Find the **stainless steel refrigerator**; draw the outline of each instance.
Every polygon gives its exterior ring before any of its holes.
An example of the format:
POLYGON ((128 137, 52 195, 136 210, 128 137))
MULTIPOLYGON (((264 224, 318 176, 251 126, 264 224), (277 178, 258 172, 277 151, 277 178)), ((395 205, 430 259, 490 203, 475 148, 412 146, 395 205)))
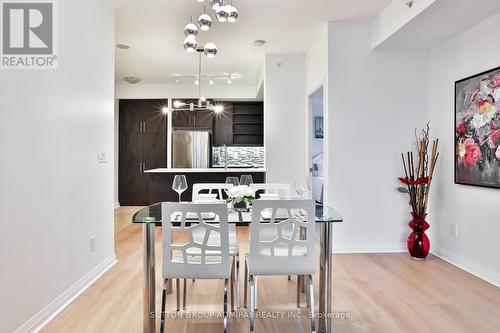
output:
POLYGON ((172 162, 173 168, 209 168, 210 166, 210 132, 201 130, 200 131, 173 129, 172 141, 173 145, 172 150, 172 162))

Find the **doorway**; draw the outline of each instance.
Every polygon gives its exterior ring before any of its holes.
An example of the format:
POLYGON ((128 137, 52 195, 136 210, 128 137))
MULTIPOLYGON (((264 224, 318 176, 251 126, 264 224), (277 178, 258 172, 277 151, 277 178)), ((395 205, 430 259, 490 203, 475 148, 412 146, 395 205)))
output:
POLYGON ((309 96, 309 118, 310 128, 308 136, 309 136, 309 159, 312 197, 316 202, 323 203, 324 201, 324 186, 325 188, 324 167, 325 146, 324 137, 324 92, 323 85, 309 96))

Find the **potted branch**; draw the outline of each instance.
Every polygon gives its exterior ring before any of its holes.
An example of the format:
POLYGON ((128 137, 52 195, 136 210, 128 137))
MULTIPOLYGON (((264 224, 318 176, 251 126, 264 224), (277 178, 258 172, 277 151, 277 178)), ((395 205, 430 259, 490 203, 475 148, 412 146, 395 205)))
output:
POLYGON ((439 157, 438 147, 439 139, 432 140, 432 147, 429 156, 430 132, 430 128, 428 123, 426 129, 422 130, 421 135, 415 133, 417 145, 417 159, 414 158, 413 152, 402 153, 401 155, 405 177, 398 180, 406 186, 398 188, 399 191, 408 194, 410 199, 409 204, 412 210, 412 220, 408 223, 412 231, 407 240, 407 244, 410 255, 415 259, 420 260, 424 260, 428 255, 430 248, 430 242, 425 232, 430 226, 426 220, 430 189, 436 164, 439 157))

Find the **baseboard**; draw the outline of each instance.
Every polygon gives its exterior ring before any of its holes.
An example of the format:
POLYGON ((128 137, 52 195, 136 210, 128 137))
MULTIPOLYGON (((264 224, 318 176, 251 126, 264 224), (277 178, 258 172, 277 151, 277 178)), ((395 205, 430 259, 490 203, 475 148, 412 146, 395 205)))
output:
POLYGON ((49 322, 76 299, 76 298, 88 288, 117 262, 115 254, 113 253, 94 268, 79 280, 33 317, 13 332, 16 333, 34 333, 39 331, 49 322))
POLYGON ((114 205, 114 207, 115 209, 120 207, 120 203, 119 202, 115 202, 114 205))
POLYGON ((406 243, 333 243, 333 252, 336 253, 398 253, 407 251, 406 247, 406 243))
POLYGON ((431 252, 432 254, 453 265, 483 280, 495 286, 500 288, 500 273, 494 271, 488 268, 481 265, 475 263, 459 255, 445 249, 440 248, 431 252))

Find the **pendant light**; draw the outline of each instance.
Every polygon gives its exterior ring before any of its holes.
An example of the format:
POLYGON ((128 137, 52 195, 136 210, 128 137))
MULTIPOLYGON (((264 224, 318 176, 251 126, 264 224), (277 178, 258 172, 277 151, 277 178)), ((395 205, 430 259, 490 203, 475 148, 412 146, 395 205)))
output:
POLYGON ((239 13, 236 7, 234 7, 231 0, 231 1, 230 5, 227 5, 225 6, 228 13, 228 16, 227 21, 232 23, 236 22, 237 19, 239 15, 239 13))
POLYGON ((195 37, 196 36, 198 35, 198 28, 195 24, 191 22, 186 25, 184 29, 184 33, 186 37, 191 36, 195 37))
POLYGON ((216 9, 216 15, 219 22, 222 23, 227 22, 228 16, 229 18, 229 13, 227 10, 227 6, 218 6, 216 9))
POLYGON ((197 46, 197 42, 194 36, 190 35, 191 36, 186 37, 184 41, 184 48, 187 52, 191 53, 195 51, 197 46))
POLYGON ((210 0, 209 3, 212 9, 215 10, 216 10, 216 8, 223 5, 223 4, 222 0, 210 0))
POLYGON ((204 13, 200 15, 198 19, 198 24, 201 30, 204 31, 208 31, 211 27, 212 23, 212 19, 208 14, 204 13))
POLYGON ((212 58, 216 56, 217 52, 217 46, 212 42, 208 42, 204 47, 204 53, 208 58, 212 58))

